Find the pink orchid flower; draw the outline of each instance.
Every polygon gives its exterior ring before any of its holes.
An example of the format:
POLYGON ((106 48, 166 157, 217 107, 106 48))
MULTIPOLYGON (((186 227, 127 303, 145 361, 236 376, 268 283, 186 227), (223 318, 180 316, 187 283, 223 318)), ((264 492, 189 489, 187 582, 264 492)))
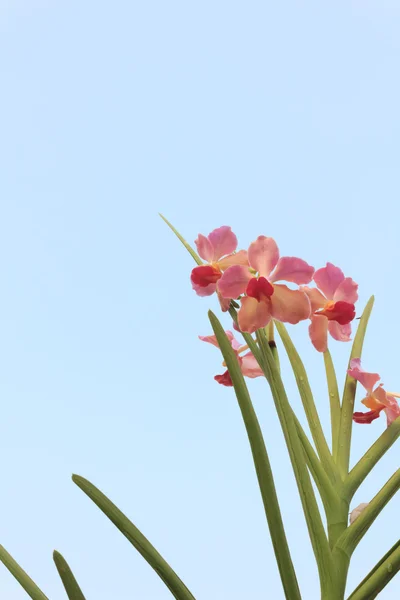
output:
MULTIPOLYGON (((227 331, 225 332, 231 343, 233 350, 234 350, 240 365, 241 370, 244 376, 251 378, 265 376, 252 353, 250 352, 240 356, 241 353, 248 349, 247 345, 243 346, 237 341, 231 331, 227 331)), ((228 369, 223 374, 214 376, 214 379, 219 383, 226 386, 233 386, 232 382, 228 369)), ((210 343, 219 349, 219 345, 215 335, 209 336, 199 336, 200 340, 210 343)), ((227 366, 224 362, 222 366, 227 366)))
POLYGON ((227 311, 231 299, 223 299, 220 294, 218 288, 218 282, 224 272, 229 266, 238 264, 243 265, 248 265, 247 252, 243 251, 235 252, 238 244, 237 238, 229 226, 223 226, 212 231, 207 237, 201 234, 199 234, 195 242, 199 256, 208 264, 198 266, 193 269, 191 273, 191 279, 192 287, 199 296, 209 296, 216 292, 220 301, 222 310, 227 311))
POLYGON ((387 426, 389 426, 396 418, 400 416, 400 408, 395 396, 399 397, 399 394, 394 394, 390 392, 386 392, 383 388, 383 384, 379 384, 374 390, 374 387, 380 379, 379 374, 366 372, 361 368, 361 361, 358 357, 350 362, 350 367, 348 374, 362 384, 367 392, 367 396, 361 401, 365 406, 370 409, 368 412, 354 412, 353 419, 356 423, 368 424, 380 416, 381 411, 385 412, 387 419, 387 426))
POLYGON ((313 278, 318 288, 310 288, 305 286, 301 288, 309 297, 311 304, 311 323, 309 329, 310 338, 315 348, 320 352, 325 352, 327 349, 328 331, 333 338, 339 341, 350 341, 351 327, 350 322, 355 318, 355 303, 358 298, 357 290, 359 286, 350 278, 346 278, 339 268, 328 262, 326 266, 316 271, 313 278))
POLYGON ((242 294, 246 294, 241 300, 241 307, 238 313, 238 324, 241 331, 252 333, 258 329, 267 325, 272 318, 294 324, 310 317, 310 304, 307 296, 304 292, 291 289, 285 285, 274 283, 282 280, 300 285, 310 282, 315 269, 301 259, 292 257, 279 257, 279 250, 275 241, 271 237, 260 236, 250 246, 247 254, 250 267, 242 265, 235 265, 228 268, 223 274, 218 283, 218 289, 223 298, 237 298, 242 294))

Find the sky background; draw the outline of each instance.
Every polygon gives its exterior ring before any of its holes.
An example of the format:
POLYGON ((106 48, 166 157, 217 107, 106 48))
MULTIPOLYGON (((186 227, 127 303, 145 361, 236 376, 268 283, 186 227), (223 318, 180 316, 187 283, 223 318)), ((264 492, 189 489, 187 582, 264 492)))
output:
MULTIPOLYGON (((283 255, 301 256, 317 268, 332 260, 360 284, 359 315, 372 292, 377 298, 365 344, 364 367, 380 373, 389 390, 400 390, 397 340, 399 336, 399 152, 400 148, 399 3, 387 0, 305 1, 99 1, 1 0, 0 5, 1 134, 0 139, 1 189, 0 244, 2 290, 0 317, 0 481, 0 541, 52 600, 66 598, 51 558, 56 547, 69 562, 88 599, 167 600, 171 594, 134 549, 70 479, 73 471, 90 479, 128 515, 173 566, 199 600, 283 598, 245 432, 232 389, 216 385, 212 377, 222 369, 219 352, 196 338, 211 332, 206 310, 218 308, 214 300, 195 297, 188 278, 194 262, 157 215, 161 210, 190 242, 224 223, 232 226, 244 248, 260 234, 275 237, 283 255)), ((265 380, 249 383, 264 431, 303 598, 318 599, 317 574, 283 440, 265 380)), ((349 573, 349 593, 398 538, 398 500, 394 498, 361 542, 349 573)), ((329 431, 328 401, 322 357, 310 346, 305 322, 290 330, 306 365, 324 425, 329 431)), ((392 449, 355 497, 353 506, 369 501, 398 466, 398 449, 392 449)), ((352 465, 386 427, 383 417, 368 426, 355 426, 352 465)), ((27 597, 6 569, 0 565, 0 595, 10 600, 27 597)), ((350 345, 332 342, 330 346, 342 386, 350 345)), ((295 384, 286 361, 282 357, 284 376, 291 402, 304 422, 295 384)), ((393 581, 380 596, 381 600, 397 599, 399 582, 393 581)))

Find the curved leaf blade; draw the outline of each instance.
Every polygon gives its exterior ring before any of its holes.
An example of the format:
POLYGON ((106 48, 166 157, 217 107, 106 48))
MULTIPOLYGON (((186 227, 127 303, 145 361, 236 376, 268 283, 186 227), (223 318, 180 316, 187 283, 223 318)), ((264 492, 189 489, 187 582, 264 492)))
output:
POLYGON ((63 584, 69 600, 85 600, 85 597, 72 572, 68 564, 62 555, 57 551, 53 551, 53 558, 54 562, 63 584))
POLYGON ((130 542, 156 572, 177 600, 195 600, 195 598, 175 572, 147 539, 133 523, 96 487, 83 477, 73 474, 72 479, 77 486, 92 500, 130 542))
POLYGON ((0 559, 1 561, 15 578, 30 597, 34 600, 48 600, 47 596, 43 593, 40 589, 29 576, 5 549, 4 547, 0 545, 0 559))

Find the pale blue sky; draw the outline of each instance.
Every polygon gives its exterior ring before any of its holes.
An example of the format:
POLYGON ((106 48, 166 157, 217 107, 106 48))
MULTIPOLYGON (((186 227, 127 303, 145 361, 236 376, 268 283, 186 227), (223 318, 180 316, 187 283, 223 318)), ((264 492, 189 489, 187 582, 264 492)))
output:
MULTIPOLYGON (((318 268, 329 259, 360 283, 359 313, 371 293, 376 293, 376 304, 365 347, 364 366, 380 373, 388 389, 400 390, 397 342, 399 335, 399 135, 400 131, 399 36, 400 5, 393 1, 208 1, 97 1, 3 0, 0 7, 1 129, 1 184, 0 245, 2 280, 0 363, 1 420, 0 433, 1 463, 0 540, 53 600, 65 597, 50 555, 55 547, 66 556, 89 600, 167 600, 171 595, 134 549, 69 479, 72 471, 87 477, 113 499, 144 532, 187 583, 198 600, 282 598, 282 594, 245 434, 232 391, 216 384, 212 376, 221 370, 219 352, 197 341, 197 335, 210 333, 206 309, 216 307, 214 299, 197 299, 189 285, 191 259, 156 214, 161 210, 189 240, 225 223, 232 226, 244 248, 259 234, 275 236, 283 254, 301 256, 318 268)), ((249 385, 264 428, 303 598, 318 600, 317 578, 293 480, 266 383, 258 379, 249 385)), ((398 538, 398 499, 394 499, 361 543, 350 572, 349 592, 398 538)), ((310 346, 305 323, 291 331, 307 366, 325 426, 328 416, 322 357, 310 346)), ((392 450, 356 497, 353 505, 369 500, 398 466, 398 450, 392 450)), ((353 463, 386 427, 383 417, 368 427, 354 427, 353 463)), ((0 592, 9 600, 26 598, 9 573, 0 567, 0 592)), ((336 343, 330 345, 342 380, 350 346, 336 343)), ((282 361, 289 394, 300 415, 299 401, 286 361, 282 361)), ((386 600, 398 598, 395 581, 379 597, 386 600)))

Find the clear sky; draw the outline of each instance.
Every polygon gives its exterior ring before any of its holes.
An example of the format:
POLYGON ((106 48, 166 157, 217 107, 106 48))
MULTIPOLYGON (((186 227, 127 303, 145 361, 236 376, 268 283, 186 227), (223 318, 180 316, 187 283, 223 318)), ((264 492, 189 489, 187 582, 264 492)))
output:
MULTIPOLYGON (((193 261, 156 214, 161 210, 190 241, 225 223, 232 226, 244 248, 260 234, 275 236, 283 254, 300 256, 318 268, 331 260, 360 284, 359 315, 370 294, 376 293, 376 303, 365 346, 364 367, 380 373, 389 390, 400 390, 397 341, 399 336, 399 250, 400 5, 392 0, 286 1, 97 1, 3 0, 0 4, 1 133, 0 142, 1 179, 0 248, 1 261, 0 418, 0 541, 53 600, 65 597, 50 555, 55 547, 67 558, 89 600, 167 600, 171 595, 135 550, 70 480, 71 473, 83 474, 104 491, 143 531, 187 583, 198 600, 282 598, 282 594, 244 430, 232 390, 215 384, 212 376, 222 370, 218 351, 198 341, 197 335, 210 333, 207 308, 217 308, 214 299, 197 299, 188 282, 193 261)), ((263 426, 303 597, 318 600, 318 581, 295 486, 267 385, 258 379, 249 385, 263 426)), ((398 538, 398 500, 394 498, 359 545, 349 577, 349 592, 398 538)), ((291 331, 307 367, 324 424, 328 430, 328 403, 322 357, 310 346, 305 322, 291 331)), ((398 466, 398 449, 392 449, 356 496, 354 506, 370 499, 398 466)), ((383 417, 369 426, 354 426, 353 464, 386 427, 383 417)), ((0 567, 0 595, 10 600, 27 597, 5 568, 0 567)), ((350 345, 330 344, 342 384, 350 345)), ((297 392, 286 361, 282 363, 291 401, 303 420, 297 392)), ((380 596, 384 600, 399 598, 395 580, 380 596)))

